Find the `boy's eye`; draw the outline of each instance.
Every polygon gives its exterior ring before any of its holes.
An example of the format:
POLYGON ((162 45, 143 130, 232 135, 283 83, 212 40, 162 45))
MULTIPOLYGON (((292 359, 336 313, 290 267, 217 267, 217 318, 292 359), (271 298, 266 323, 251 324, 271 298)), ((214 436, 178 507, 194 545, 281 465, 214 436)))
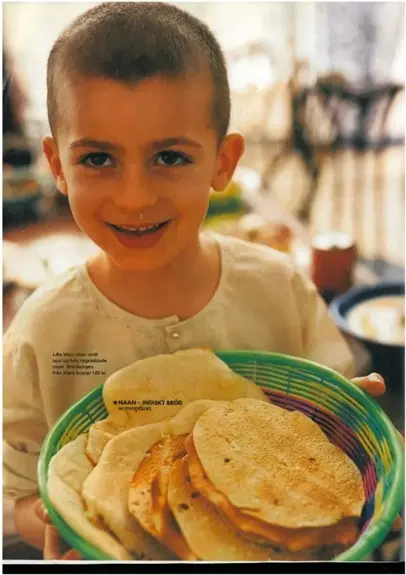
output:
POLYGON ((110 155, 106 153, 98 152, 96 153, 92 153, 88 154, 80 159, 80 164, 95 168, 110 167, 114 165, 114 163, 110 155))
POLYGON ((189 158, 183 154, 179 152, 173 151, 164 151, 159 153, 155 158, 155 163, 159 165, 170 166, 178 166, 186 164, 192 162, 189 158))

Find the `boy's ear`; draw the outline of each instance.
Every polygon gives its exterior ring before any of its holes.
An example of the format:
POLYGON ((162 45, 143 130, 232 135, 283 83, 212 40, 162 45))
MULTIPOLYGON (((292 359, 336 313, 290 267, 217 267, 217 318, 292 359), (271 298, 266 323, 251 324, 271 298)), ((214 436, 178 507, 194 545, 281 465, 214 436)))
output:
POLYGON ((216 191, 222 191, 226 188, 232 177, 236 167, 244 151, 244 139, 242 135, 235 133, 226 136, 219 150, 217 162, 217 169, 211 183, 212 188, 216 191))
POLYGON ((56 142, 53 137, 45 137, 42 142, 43 146, 43 150, 47 160, 58 190, 64 195, 67 195, 67 188, 61 164, 58 150, 56 142))

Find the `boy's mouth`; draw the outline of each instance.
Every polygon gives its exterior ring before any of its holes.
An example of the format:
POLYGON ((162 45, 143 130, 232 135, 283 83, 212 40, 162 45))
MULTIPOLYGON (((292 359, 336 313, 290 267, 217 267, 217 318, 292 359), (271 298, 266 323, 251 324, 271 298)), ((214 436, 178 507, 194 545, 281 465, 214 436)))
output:
POLYGON ((141 226, 123 226, 117 225, 110 223, 108 225, 118 232, 131 236, 141 237, 145 235, 153 234, 158 231, 162 229, 170 223, 170 219, 161 223, 153 224, 149 224, 141 226))

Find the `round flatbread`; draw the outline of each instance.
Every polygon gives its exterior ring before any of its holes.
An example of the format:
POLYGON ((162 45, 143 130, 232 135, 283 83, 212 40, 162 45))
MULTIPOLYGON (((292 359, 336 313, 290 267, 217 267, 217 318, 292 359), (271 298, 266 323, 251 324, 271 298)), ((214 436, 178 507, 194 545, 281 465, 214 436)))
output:
POLYGON ((198 559, 191 551, 186 542, 174 519, 167 502, 167 470, 175 459, 186 454, 184 443, 186 435, 177 435, 164 438, 153 445, 142 461, 134 475, 129 490, 128 503, 129 511, 138 521, 143 528, 160 541, 181 559, 190 561, 198 559))
POLYGON ((86 434, 82 434, 65 446, 51 459, 48 471, 47 489, 50 500, 65 521, 75 532, 114 560, 132 560, 133 556, 120 544, 118 540, 103 527, 95 524, 87 518, 84 502, 80 494, 83 483, 93 469, 93 466, 86 456, 85 447, 87 438, 86 434))
POLYGON ((110 440, 103 451, 97 465, 85 480, 82 489, 82 496, 86 503, 88 516, 94 521, 102 519, 112 533, 114 533, 126 549, 141 559, 162 560, 171 560, 175 557, 154 538, 146 532, 129 512, 128 507, 128 492, 133 474, 151 446, 160 439, 160 424, 151 424, 128 430, 110 440))
POLYGON ((188 464, 188 456, 176 461, 172 464, 169 477, 168 498, 171 509, 189 545, 202 560, 215 561, 299 561, 315 560, 315 556, 308 553, 294 553, 281 549, 276 550, 245 539, 237 529, 224 518, 212 504, 195 489, 191 482, 188 464))
POLYGON ((192 487, 188 473, 187 457, 173 463, 169 474, 168 497, 169 505, 186 540, 195 554, 203 560, 212 561, 269 561, 269 550, 256 544, 245 540, 215 512, 215 508, 192 487))
POLYGON ((163 463, 164 457, 164 440, 162 439, 152 445, 145 455, 137 469, 131 481, 128 498, 128 507, 130 512, 138 521, 143 528, 152 535, 159 539, 159 534, 156 529, 151 515, 152 505, 152 497, 151 488, 152 480, 158 472, 163 463))
POLYGON ((272 560, 282 560, 282 555, 290 558, 285 560, 303 561, 312 560, 329 560, 345 550, 346 545, 338 542, 340 538, 346 541, 349 534, 357 532, 353 519, 344 519, 340 524, 333 527, 313 529, 288 529, 264 523, 255 518, 245 514, 233 506, 224 494, 216 490, 208 479, 194 449, 192 437, 190 435, 185 442, 187 449, 189 474, 193 487, 197 490, 212 503, 220 514, 229 521, 237 529, 241 536, 270 548, 272 560), (327 543, 331 540, 337 543, 327 543))
POLYGON ((82 496, 86 503, 88 517, 96 522, 101 518, 127 550, 139 557, 156 560, 175 559, 174 555, 145 530, 130 512, 128 504, 131 482, 139 466, 150 449, 156 443, 170 430, 173 434, 190 433, 197 419, 207 408, 213 406, 212 402, 201 401, 188 404, 169 422, 162 422, 130 428, 109 440, 104 449, 97 464, 83 483, 82 496))
POLYGON ((244 518, 244 532, 263 537, 268 536, 274 543, 283 545, 294 551, 324 544, 353 544, 358 532, 356 527, 365 501, 361 474, 352 461, 338 448, 330 443, 317 424, 299 412, 290 412, 273 405, 248 399, 234 401, 231 405, 215 407, 205 412, 198 420, 193 430, 193 442, 187 443, 192 479, 203 476, 207 479, 205 495, 234 522, 244 518), (281 542, 280 533, 284 535, 281 542))
POLYGON ((162 440, 152 446, 151 452, 146 455, 134 474, 129 490, 128 504, 130 512, 148 532, 157 538, 163 543, 178 557, 184 560, 191 561, 198 559, 188 546, 177 524, 169 507, 167 496, 170 469, 172 462, 186 454, 184 440, 192 430, 195 423, 206 410, 216 405, 225 405, 227 402, 218 402, 214 400, 197 400, 187 404, 173 419, 162 421, 161 430, 162 440))
POLYGON ((107 442, 124 431, 136 426, 169 420, 188 404, 197 400, 233 400, 238 398, 251 397, 267 402, 266 396, 257 385, 235 373, 209 349, 190 349, 168 354, 164 354, 140 360, 116 372, 107 379, 103 387, 103 400, 109 413, 108 417, 93 424, 88 431, 86 454, 95 466, 107 442))
POLYGON ((267 401, 266 396, 256 384, 233 371, 209 349, 190 349, 176 352, 172 354, 164 354, 140 360, 131 365, 120 370, 109 377, 103 387, 103 399, 111 420, 114 424, 124 427, 136 426, 158 422, 172 417, 190 402, 203 399, 222 400, 226 401, 246 397, 267 401))
POLYGON ((128 427, 118 426, 108 417, 98 421, 91 425, 88 431, 88 437, 86 445, 86 454, 92 463, 96 465, 104 448, 110 439, 129 429, 128 427))

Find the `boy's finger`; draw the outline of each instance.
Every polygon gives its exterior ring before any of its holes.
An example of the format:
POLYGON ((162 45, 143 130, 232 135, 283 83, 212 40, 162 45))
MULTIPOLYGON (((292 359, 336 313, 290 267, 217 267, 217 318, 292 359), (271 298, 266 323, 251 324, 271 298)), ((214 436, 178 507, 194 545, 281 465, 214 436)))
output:
POLYGON ((57 529, 52 525, 45 525, 45 542, 44 547, 43 556, 45 560, 55 560, 60 558, 61 552, 61 540, 58 533, 57 529))
POLYGON ((354 378, 351 381, 365 391, 373 396, 379 396, 385 393, 386 389, 384 379, 380 375, 376 373, 372 373, 367 376, 354 378))
POLYGON ((47 524, 50 524, 51 522, 50 518, 47 511, 44 506, 42 501, 38 500, 35 505, 34 507, 34 511, 37 517, 42 521, 47 524))
POLYGON ((82 558, 79 553, 75 550, 73 549, 71 549, 65 553, 61 558, 61 560, 81 560, 82 558))
POLYGON ((396 532, 401 530, 403 526, 403 521, 400 515, 399 514, 396 518, 392 527, 392 531, 396 532))

